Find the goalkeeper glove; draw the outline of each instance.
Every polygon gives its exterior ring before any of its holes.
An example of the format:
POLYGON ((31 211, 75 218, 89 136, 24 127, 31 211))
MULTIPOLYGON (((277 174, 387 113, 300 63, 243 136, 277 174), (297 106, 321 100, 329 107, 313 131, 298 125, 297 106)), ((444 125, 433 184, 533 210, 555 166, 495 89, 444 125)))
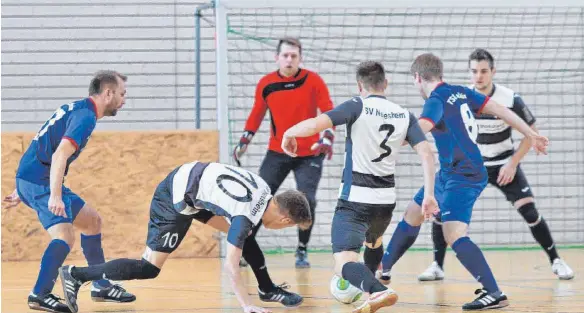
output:
POLYGON ((240 159, 247 149, 247 147, 253 137, 255 133, 251 131, 244 131, 240 139, 238 144, 234 149, 233 153, 233 157, 237 165, 237 166, 241 166, 240 159))
POLYGON ((312 145, 311 150, 314 151, 314 155, 317 156, 323 154, 327 155, 326 156, 329 161, 332 157, 333 151, 332 149, 332 145, 334 140, 334 134, 332 130, 330 129, 326 129, 321 137, 319 141, 312 145))

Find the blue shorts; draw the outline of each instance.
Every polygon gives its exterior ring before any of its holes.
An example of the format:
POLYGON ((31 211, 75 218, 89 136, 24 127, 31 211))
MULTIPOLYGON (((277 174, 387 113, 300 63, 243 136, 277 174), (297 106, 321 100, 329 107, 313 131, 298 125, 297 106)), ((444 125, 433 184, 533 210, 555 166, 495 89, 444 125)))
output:
POLYGON ((74 193, 68 188, 64 186, 62 188, 62 199, 65 205, 65 209, 67 217, 58 216, 53 214, 48 208, 48 203, 50 196, 50 189, 49 185, 40 185, 32 183, 22 179, 16 178, 16 189, 20 198, 24 204, 34 209, 37 213, 39 220, 45 229, 47 229, 56 224, 63 223, 72 223, 79 212, 85 204, 84 200, 74 193))
MULTIPOLYGON (((442 171, 436 172, 435 183, 435 196, 440 209, 440 217, 443 222, 452 221, 458 221, 470 224, 472 214, 472 210, 475 202, 485 188, 488 182, 488 178, 485 172, 473 177, 447 173, 442 171)), ((421 206, 424 196, 424 187, 422 187, 414 197, 414 202, 421 206)))

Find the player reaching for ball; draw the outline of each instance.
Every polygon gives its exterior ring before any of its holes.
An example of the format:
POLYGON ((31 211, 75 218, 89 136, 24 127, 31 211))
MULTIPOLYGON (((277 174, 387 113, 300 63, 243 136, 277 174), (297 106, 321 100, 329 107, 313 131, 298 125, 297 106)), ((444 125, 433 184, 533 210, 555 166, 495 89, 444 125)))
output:
MULTIPOLYGON (((192 162, 177 167, 159 184, 154 193, 151 204, 146 247, 141 259, 116 259, 102 264, 87 267, 63 266, 59 271, 66 302, 72 312, 78 312, 77 293, 83 283, 104 278, 120 281, 138 279, 152 279, 157 277, 169 255, 180 245, 194 219, 227 233, 227 253, 224 268, 230 279, 237 299, 246 313, 257 312, 262 313, 271 311, 253 305, 240 275, 239 260, 243 254, 253 268, 262 268, 267 276, 264 256, 256 241, 254 236, 250 236, 253 228, 261 222, 268 229, 280 229, 297 225, 302 228, 307 228, 312 222, 308 201, 300 191, 288 190, 273 197, 267 183, 257 175, 243 169, 217 163, 192 162)), ((285 291, 283 286, 274 286, 273 292, 260 294, 260 300, 268 302, 281 302, 286 305, 285 299, 295 307, 302 302, 301 296, 285 291)), ((259 282, 263 278, 256 273, 259 282)))
POLYGON ((391 220, 396 203, 395 182, 394 177, 396 162, 402 144, 405 139, 422 158, 426 191, 422 207, 418 213, 428 217, 437 212, 437 205, 433 195, 434 187, 434 158, 433 153, 414 115, 385 97, 385 91, 388 85, 383 65, 377 62, 368 61, 360 64, 357 69, 356 78, 360 96, 352 98, 331 110, 314 118, 303 121, 287 130, 283 135, 282 149, 292 157, 296 155, 298 145, 296 139, 310 136, 328 128, 339 125, 347 125, 345 161, 339 196, 332 223, 331 233, 335 273, 370 295, 368 299, 352 312, 359 313, 372 313, 380 308, 393 305, 397 300, 397 294, 383 285, 374 277, 383 255, 382 237, 391 220), (364 264, 359 262, 359 253, 365 241, 364 264))

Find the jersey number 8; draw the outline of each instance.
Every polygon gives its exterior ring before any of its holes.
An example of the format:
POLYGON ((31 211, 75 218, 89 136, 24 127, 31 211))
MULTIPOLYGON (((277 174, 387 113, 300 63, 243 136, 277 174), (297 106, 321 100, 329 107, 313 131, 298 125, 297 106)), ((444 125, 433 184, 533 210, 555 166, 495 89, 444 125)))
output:
POLYGON ((478 135, 478 126, 473 114, 470 109, 467 103, 463 103, 460 107, 460 111, 465 127, 465 128, 468 133, 469 137, 472 141, 472 142, 476 144, 476 142, 478 135))

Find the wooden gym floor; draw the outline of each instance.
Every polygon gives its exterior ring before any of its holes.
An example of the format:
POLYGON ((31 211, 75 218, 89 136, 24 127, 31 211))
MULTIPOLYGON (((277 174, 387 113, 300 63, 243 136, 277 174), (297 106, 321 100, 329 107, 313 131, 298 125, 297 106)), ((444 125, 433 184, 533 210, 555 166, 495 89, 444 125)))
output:
MULTIPOLYGON (((156 280, 124 282, 123 286, 137 295, 137 301, 129 304, 93 303, 90 299, 88 285, 81 288, 79 300, 80 312, 201 312, 242 312, 230 290, 228 281, 222 273, 219 259, 170 259, 156 280)), ((511 304, 508 308, 493 312, 584 312, 584 250, 559 250, 562 256, 576 272, 576 277, 570 281, 559 281, 552 273, 544 253, 539 250, 520 251, 487 251, 486 256, 503 291, 508 294, 511 304)), ((445 264, 447 278, 440 282, 419 283, 415 277, 431 262, 431 252, 411 251, 394 268, 392 286, 397 292, 400 298, 396 305, 378 312, 461 312, 461 305, 474 298, 474 290, 479 286, 462 267, 449 250, 445 264)), ((287 309, 277 304, 265 304, 275 312, 323 312, 338 313, 351 312, 352 305, 344 305, 337 302, 329 295, 328 286, 332 274, 331 267, 332 256, 327 253, 314 253, 310 255, 312 269, 296 270, 293 266, 294 259, 292 254, 267 256, 268 267, 275 283, 289 282, 292 290, 298 292, 305 297, 305 301, 299 308, 287 309)), ((29 312, 26 299, 37 274, 38 262, 2 262, 2 296, 1 311, 5 313, 29 312)), ((262 304, 257 297, 256 282, 251 270, 247 269, 243 274, 256 305, 262 304)), ((55 294, 62 295, 60 282, 56 281, 55 294)), ((84 261, 72 262, 83 266, 84 261)))

